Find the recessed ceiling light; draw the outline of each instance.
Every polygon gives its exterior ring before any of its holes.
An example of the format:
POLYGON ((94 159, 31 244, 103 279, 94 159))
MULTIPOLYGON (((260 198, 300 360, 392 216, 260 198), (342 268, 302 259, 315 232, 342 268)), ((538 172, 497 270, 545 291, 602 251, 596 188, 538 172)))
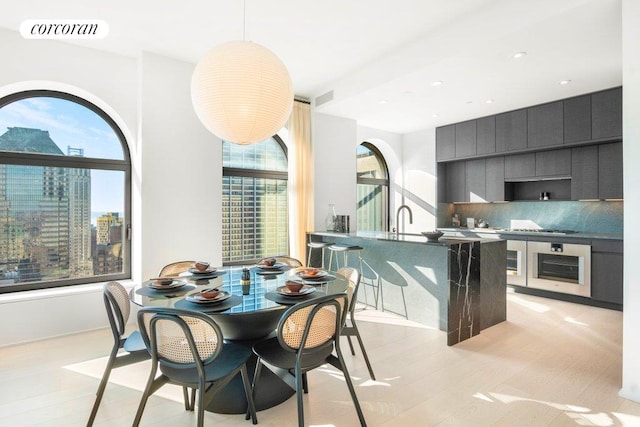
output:
POLYGON ((379 104, 384 105, 382 104, 387 104, 389 101, 385 99, 381 99, 383 100, 379 100, 378 103, 379 104))
POLYGON ((494 99, 487 99, 485 102, 485 103, 490 104, 494 102, 494 99))
POLYGON ((571 83, 571 80, 563 80, 558 83, 561 85, 567 85, 571 83))
POLYGON ((466 100, 466 104, 471 104, 474 102, 471 100, 467 101, 466 100))
POLYGON ((437 118, 438 116, 438 114, 433 114, 432 116, 433 118, 437 118))
POLYGON ((523 57, 528 53, 524 52, 517 52, 511 56, 515 59, 518 59, 523 57))
POLYGON ((435 81, 431 83, 432 86, 437 87, 441 86, 445 83, 442 81, 435 81))

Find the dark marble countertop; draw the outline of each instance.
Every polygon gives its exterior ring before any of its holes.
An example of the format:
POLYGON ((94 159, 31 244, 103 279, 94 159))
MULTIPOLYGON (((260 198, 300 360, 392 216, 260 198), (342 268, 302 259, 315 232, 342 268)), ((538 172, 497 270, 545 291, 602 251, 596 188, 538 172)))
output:
POLYGON ((508 236, 512 235, 521 236, 539 236, 559 238, 599 239, 610 240, 623 240, 623 234, 583 232, 578 232, 565 234, 557 233, 546 233, 511 231, 506 231, 500 228, 478 228, 472 229, 464 228, 448 228, 444 227, 437 229, 444 232, 446 238, 446 234, 451 233, 459 234, 463 236, 490 236, 494 235, 498 238, 503 239, 508 239, 508 236))
POLYGON ((367 232, 345 233, 341 233, 326 231, 318 231, 316 232, 310 232, 307 234, 330 237, 343 238, 356 238, 376 240, 381 240, 404 243, 417 243, 438 246, 448 246, 467 242, 478 241, 485 243, 495 241, 496 239, 478 237, 476 236, 442 236, 438 241, 434 242, 427 241, 426 237, 421 234, 405 233, 401 233, 397 236, 392 232, 367 232))

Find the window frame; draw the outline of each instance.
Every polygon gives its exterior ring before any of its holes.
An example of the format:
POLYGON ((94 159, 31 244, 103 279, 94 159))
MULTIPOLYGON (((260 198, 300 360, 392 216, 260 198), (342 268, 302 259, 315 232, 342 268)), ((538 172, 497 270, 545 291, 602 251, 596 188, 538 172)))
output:
POLYGON ((87 100, 71 93, 56 90, 42 89, 35 89, 16 92, 0 97, 0 109, 14 102, 26 99, 42 97, 56 98, 76 103, 90 110, 106 122, 116 135, 122 147, 123 160, 72 156, 64 156, 38 153, 12 152, 1 151, 2 157, 0 164, 12 165, 37 166, 115 171, 124 171, 124 215, 125 219, 123 241, 123 269, 121 273, 113 274, 31 282, 23 282, 12 285, 0 286, 0 294, 41 289, 47 289, 68 286, 107 282, 114 280, 131 279, 132 250, 131 237, 131 206, 132 200, 131 177, 132 173, 131 158, 126 137, 113 118, 98 106, 87 100))
MULTIPOLYGON (((363 141, 360 145, 371 151, 382 166, 385 178, 368 178, 356 176, 356 180, 356 185, 362 184, 367 185, 375 185, 385 187, 387 190, 384 196, 384 202, 383 223, 384 231, 389 231, 390 225, 390 217, 389 213, 390 205, 390 188, 389 169, 386 161, 380 150, 373 144, 367 141, 363 141)), ((357 165, 356 164, 356 175, 358 174, 357 165)), ((358 206, 357 205, 356 210, 357 212, 358 206)), ((356 161, 357 163, 357 156, 356 161)))
MULTIPOLYGON (((288 171, 273 171, 253 169, 232 167, 227 167, 223 166, 222 171, 222 178, 227 177, 240 177, 251 178, 274 179, 287 181, 288 186, 288 171)), ((256 259, 235 261, 223 261, 223 266, 231 266, 244 265, 257 262, 260 258, 256 259)), ((288 165, 288 150, 286 145, 282 139, 276 134, 271 137, 277 142, 282 150, 288 165)), ((222 141, 225 143, 233 144, 233 142, 227 141, 222 141)), ((289 239, 287 239, 287 246, 289 246, 289 239)), ((287 219, 287 229, 288 227, 288 217, 287 219)))

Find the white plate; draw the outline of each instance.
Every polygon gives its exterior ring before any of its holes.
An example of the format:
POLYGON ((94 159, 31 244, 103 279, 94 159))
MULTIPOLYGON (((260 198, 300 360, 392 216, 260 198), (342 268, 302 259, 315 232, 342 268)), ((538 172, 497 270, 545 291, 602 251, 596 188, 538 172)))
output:
POLYGON ((264 270, 279 270, 283 268, 284 266, 285 265, 281 263, 277 263, 272 266, 257 264, 256 267, 257 267, 264 270))
POLYGON ((194 267, 192 267, 188 269, 188 272, 192 274, 197 275, 211 274, 216 272, 217 271, 216 268, 211 267, 206 270, 202 271, 199 270, 194 267))
POLYGON ((232 295, 225 291, 221 291, 219 295, 214 298, 205 298, 199 293, 190 294, 185 297, 186 300, 193 303, 204 304, 208 304, 221 302, 231 297, 232 295))
POLYGON ((294 297, 307 295, 316 291, 315 287, 308 285, 303 285, 299 292, 293 292, 287 289, 286 286, 281 286, 276 289, 276 292, 284 296, 287 296, 294 297))
POLYGON ((319 279, 328 275, 327 271, 321 270, 315 274, 313 275, 307 274, 303 271, 296 273, 298 276, 304 279, 311 279, 311 280, 315 279, 319 279))
POLYGON ((169 284, 158 284, 154 281, 149 281, 147 285, 149 287, 155 290, 170 290, 175 289, 181 287, 185 285, 185 282, 178 280, 174 280, 169 284))

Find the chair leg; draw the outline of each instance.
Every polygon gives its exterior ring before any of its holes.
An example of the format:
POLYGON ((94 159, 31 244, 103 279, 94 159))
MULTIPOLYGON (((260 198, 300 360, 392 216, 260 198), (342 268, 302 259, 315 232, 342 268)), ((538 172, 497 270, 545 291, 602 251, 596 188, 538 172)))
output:
POLYGON ((308 383, 307 374, 306 372, 302 374, 302 380, 303 390, 305 394, 308 394, 308 383))
POLYGON ((253 396, 253 391, 251 386, 249 382, 247 370, 246 365, 241 366, 241 375, 245 392, 245 394, 247 401, 247 411, 251 418, 254 425, 258 423, 257 418, 255 404, 253 396))
POLYGON ((367 354, 356 324, 352 320, 352 326, 359 344, 362 353, 370 375, 371 379, 375 381, 376 379, 374 374, 367 354))
MULTIPOLYGON (((203 427, 204 419, 204 398, 205 394, 206 386, 204 379, 200 377, 198 391, 197 390, 198 395, 197 414, 197 427, 203 427)), ((195 389, 194 392, 195 394, 195 389)))
POLYGON ((366 427, 366 422, 356 394, 355 389, 353 385, 345 363, 344 362, 340 347, 336 341, 336 349, 337 357, 341 366, 341 369, 345 378, 351 397, 357 412, 360 423, 362 427, 366 427))
POLYGON ((304 422, 303 399, 303 375, 300 368, 299 363, 296 363, 295 370, 296 392, 297 401, 298 417, 298 423, 299 427, 304 427, 304 422))
MULTIPOLYGON (((257 389, 258 379, 261 373, 262 364, 260 358, 258 358, 255 369, 254 374, 253 381, 251 387, 251 391, 254 403, 255 403, 256 391, 257 389)), ((250 417, 249 406, 245 415, 245 419, 249 421, 250 417)))
POLYGON ((347 335, 347 338, 351 353, 351 354, 355 356, 355 351, 352 343, 351 336, 347 335))
POLYGON ((110 376, 111 371, 117 354, 118 348, 114 348, 112 351, 106 366, 100 383, 98 389, 96 393, 96 399, 93 406, 89 419, 87 423, 87 427, 89 427, 93 425, 99 407, 110 376))
POLYGON ((152 388, 155 382, 155 378, 157 370, 157 364, 153 363, 150 374, 144 391, 133 423, 133 427, 137 427, 139 424, 146 405, 148 399, 151 394, 152 388))
POLYGON ((191 403, 191 398, 189 394, 189 388, 185 386, 184 388, 183 386, 183 395, 185 407, 185 410, 190 411, 194 409, 194 407, 191 403))

